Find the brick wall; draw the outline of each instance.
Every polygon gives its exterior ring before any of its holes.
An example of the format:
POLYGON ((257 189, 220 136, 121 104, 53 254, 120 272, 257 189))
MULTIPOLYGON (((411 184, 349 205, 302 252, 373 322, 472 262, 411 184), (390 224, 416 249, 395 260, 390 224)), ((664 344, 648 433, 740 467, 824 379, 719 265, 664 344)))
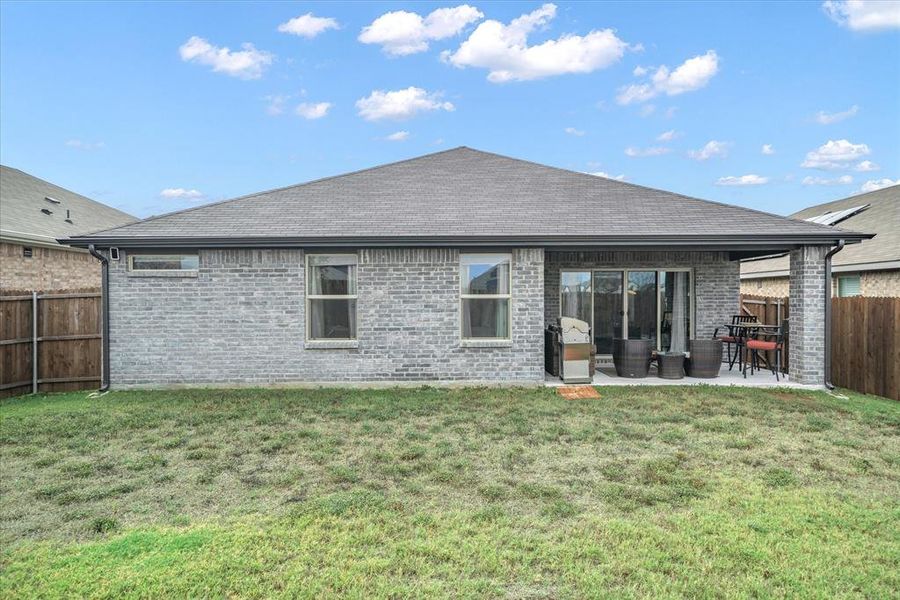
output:
POLYGON ((770 278, 765 278, 742 280, 740 289, 742 294, 772 297, 787 297, 789 294, 789 277, 772 277, 770 278))
POLYGON ((822 384, 824 380, 824 317, 825 295, 825 255, 830 248, 823 246, 804 246, 790 252, 790 287, 789 291, 790 325, 789 363, 791 380, 799 383, 812 384, 822 384))
POLYGON ((454 249, 367 249, 359 250, 356 348, 313 348, 305 342, 305 279, 303 250, 200 250, 200 270, 195 277, 145 277, 127 273, 125 251, 120 261, 110 263, 110 317, 111 379, 113 386, 220 383, 361 382, 427 381, 508 382, 537 383, 543 381, 543 249, 518 249, 513 251, 512 340, 501 347, 467 347, 460 342, 459 285, 459 251, 454 249))
POLYGON ((641 269, 692 268, 694 278, 695 338, 711 338, 716 328, 727 322, 739 311, 739 261, 729 261, 726 252, 687 252, 673 251, 665 252, 643 251, 586 251, 580 252, 558 251, 547 251, 545 259, 545 312, 544 319, 546 324, 554 323, 559 315, 559 289, 561 269, 641 269))
POLYGON ((100 263, 86 252, 70 250, 32 246, 32 257, 25 258, 22 244, 2 242, 0 246, 0 290, 28 290, 49 291, 99 288, 101 283, 101 272, 100 263))
MULTIPOLYGON (((856 273, 844 272, 833 272, 833 296, 838 296, 838 277, 852 275, 860 275, 860 291, 862 296, 871 297, 900 297, 900 270, 892 270, 890 271, 865 271, 856 273)), ((780 277, 778 278, 765 278, 745 280, 741 281, 741 292, 745 294, 774 297, 787 297, 789 293, 789 277, 780 277)))

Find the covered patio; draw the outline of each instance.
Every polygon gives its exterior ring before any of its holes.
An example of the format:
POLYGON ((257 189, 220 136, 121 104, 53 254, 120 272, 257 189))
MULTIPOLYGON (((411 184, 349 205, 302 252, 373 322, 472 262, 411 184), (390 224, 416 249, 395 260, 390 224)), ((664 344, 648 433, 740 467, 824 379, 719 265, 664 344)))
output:
MULTIPOLYGON (((598 366, 590 386, 666 386, 677 385, 698 386, 702 385, 717 386, 735 386, 768 388, 821 389, 822 385, 814 384, 805 384, 792 381, 788 374, 780 375, 778 381, 769 370, 758 370, 752 374, 748 371, 746 379, 736 365, 731 371, 726 363, 722 365, 718 378, 698 378, 686 376, 682 379, 675 380, 660 378, 657 373, 657 367, 653 364, 647 377, 637 379, 617 376, 614 367, 610 364, 605 363, 598 366)), ((549 387, 556 387, 566 385, 560 378, 546 373, 545 385, 549 387)))

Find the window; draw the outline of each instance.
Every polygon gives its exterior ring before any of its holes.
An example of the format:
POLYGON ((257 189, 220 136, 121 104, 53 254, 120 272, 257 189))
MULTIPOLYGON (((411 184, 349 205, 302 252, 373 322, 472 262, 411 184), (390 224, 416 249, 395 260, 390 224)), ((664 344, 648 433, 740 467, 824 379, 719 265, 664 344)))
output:
POLYGON ((461 256, 460 272, 461 324, 461 334, 463 339, 510 339, 511 269, 511 254, 471 254, 461 256))
POLYGON ((157 271, 197 271, 199 267, 199 258, 197 254, 143 254, 129 256, 129 270, 134 272, 157 271))
POLYGON ((357 333, 356 320, 357 298, 357 255, 307 255, 307 340, 355 340, 357 333))
POLYGON ((860 295, 860 275, 849 275, 847 276, 840 276, 838 279, 838 297, 848 297, 860 295))

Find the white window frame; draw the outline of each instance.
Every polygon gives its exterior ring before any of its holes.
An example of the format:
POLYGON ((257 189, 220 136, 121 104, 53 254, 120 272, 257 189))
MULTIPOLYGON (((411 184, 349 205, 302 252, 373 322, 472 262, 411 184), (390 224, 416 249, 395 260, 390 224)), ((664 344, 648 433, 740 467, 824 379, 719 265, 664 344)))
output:
POLYGON ((305 258, 305 273, 304 282, 305 310, 306 314, 305 323, 305 341, 316 343, 342 342, 357 341, 359 328, 358 313, 358 253, 316 253, 306 253, 305 258), (314 338, 310 336, 311 328, 311 311, 310 306, 312 300, 355 300, 356 324, 356 336, 349 338, 314 338), (310 286, 310 276, 311 272, 310 257, 325 256, 335 258, 341 257, 354 260, 351 264, 357 267, 355 270, 356 284, 357 293, 342 295, 313 295, 309 294, 310 286))
POLYGON ((460 253, 458 274, 459 278, 459 325, 460 341, 465 342, 511 342, 513 325, 512 320, 512 306, 513 300, 512 288, 513 260, 511 252, 474 252, 472 253, 460 253), (463 302, 468 299, 507 299, 507 335, 503 337, 486 338, 482 337, 465 337, 463 329, 463 302), (509 266, 508 273, 509 280, 508 284, 509 294, 467 294, 463 292, 468 282, 468 270, 465 274, 467 279, 463 279, 463 269, 470 264, 480 264, 499 259, 507 261, 509 266), (491 257, 490 259, 479 261, 473 261, 472 257, 491 257), (470 260, 467 264, 466 259, 470 260))
POLYGON ((164 273, 197 273, 199 269, 199 254, 188 252, 173 252, 171 253, 129 253, 127 266, 130 273, 147 273, 151 274, 164 273), (198 262, 198 269, 134 269, 134 259, 146 257, 165 257, 167 256, 177 256, 181 257, 190 256, 197 256, 198 262))
MULTIPOLYGON (((629 319, 626 297, 627 293, 626 283, 629 271, 656 272, 656 296, 657 330, 655 350, 660 351, 661 341, 658 329, 661 323, 662 313, 662 301, 660 281, 660 275, 667 272, 686 272, 690 274, 689 297, 690 304, 689 309, 690 321, 688 335, 690 340, 695 337, 696 318, 695 311, 696 296, 695 291, 696 280, 694 267, 675 267, 671 268, 659 267, 649 267, 617 268, 610 267, 596 268, 584 268, 571 267, 560 269, 557 311, 561 317, 562 301, 562 278, 564 273, 591 273, 591 321, 589 325, 593 330, 594 324, 594 303, 593 280, 595 272, 617 272, 622 274, 622 302, 623 318, 621 335, 627 338, 628 319, 629 319)), ((612 355, 597 355, 607 357, 612 355)))

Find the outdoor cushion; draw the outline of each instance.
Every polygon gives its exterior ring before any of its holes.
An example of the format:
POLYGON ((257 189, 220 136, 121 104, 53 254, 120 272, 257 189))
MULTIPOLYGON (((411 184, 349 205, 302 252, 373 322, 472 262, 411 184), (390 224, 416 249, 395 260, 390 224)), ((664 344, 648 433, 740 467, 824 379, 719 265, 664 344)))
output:
POLYGON ((749 349, 762 350, 775 350, 778 348, 779 344, 773 341, 749 340, 746 345, 749 349))

